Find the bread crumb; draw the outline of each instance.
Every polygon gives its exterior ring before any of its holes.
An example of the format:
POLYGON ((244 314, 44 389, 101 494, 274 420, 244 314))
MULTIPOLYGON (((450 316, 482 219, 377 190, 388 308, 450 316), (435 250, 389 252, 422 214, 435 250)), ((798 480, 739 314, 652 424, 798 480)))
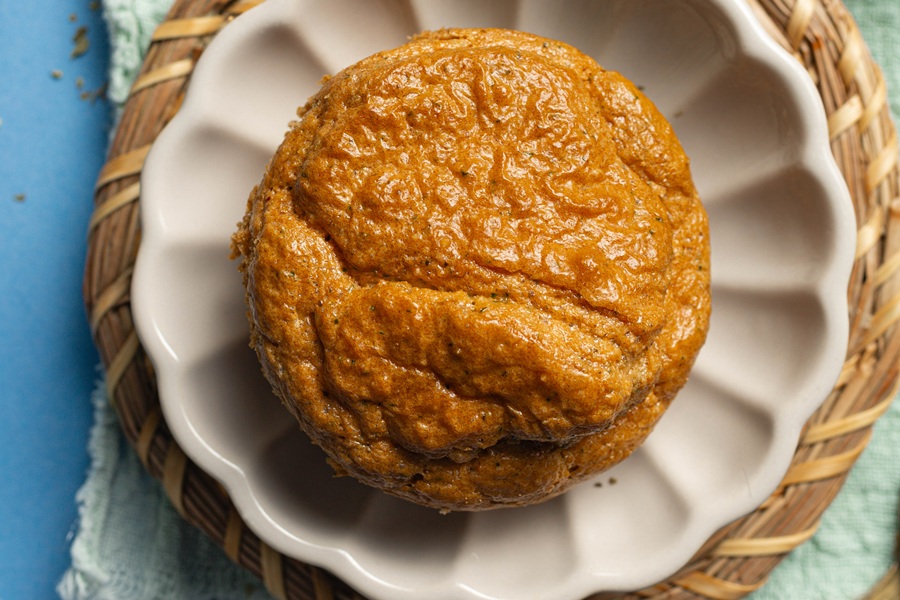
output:
MULTIPOLYGON (((77 88, 82 90, 79 95, 81 100, 93 102, 101 98, 105 98, 107 89, 107 84, 105 83, 98 88, 94 90, 83 90, 82 87, 77 88)), ((83 80, 82 85, 83 87, 83 80)))
POLYGON ((88 51, 90 44, 87 34, 88 30, 86 26, 81 26, 76 31, 73 37, 74 47, 71 54, 71 58, 77 58, 83 55, 88 51))
POLYGON ((58 80, 62 78, 63 76, 63 71, 58 69, 55 69, 50 72, 52 78, 58 80))

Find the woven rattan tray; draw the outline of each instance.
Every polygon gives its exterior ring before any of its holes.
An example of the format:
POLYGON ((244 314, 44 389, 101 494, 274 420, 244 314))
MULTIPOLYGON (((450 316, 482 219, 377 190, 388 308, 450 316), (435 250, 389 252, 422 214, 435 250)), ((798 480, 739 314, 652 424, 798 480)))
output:
MULTIPOLYGON (((839 0, 748 0, 769 33, 800 60, 816 82, 829 118, 832 151, 849 185, 858 224, 856 259, 848 290, 851 332, 846 361, 837 385, 808 423, 791 465, 779 489, 759 509, 717 532, 679 573, 651 588, 626 594, 600 594, 596 598, 709 598, 727 600, 740 598, 764 585, 769 573, 787 553, 813 535, 820 517, 842 485, 850 468, 868 443, 872 424, 886 411, 897 387, 900 346, 897 324, 900 314, 900 213, 896 133, 889 114, 886 85, 846 7, 839 0)), ((108 392, 123 430, 149 473, 160 481, 177 510, 189 522, 206 532, 231 559, 257 575, 276 598, 315 600, 362 598, 329 573, 278 554, 246 528, 223 488, 185 456, 169 432, 159 406, 153 368, 140 346, 131 318, 130 281, 141 233, 138 212, 142 163, 157 135, 179 109, 194 65, 209 40, 228 23, 263 0, 176 0, 167 18, 154 33, 143 67, 132 89, 106 163, 98 177, 83 288, 93 333, 107 372, 108 392)))

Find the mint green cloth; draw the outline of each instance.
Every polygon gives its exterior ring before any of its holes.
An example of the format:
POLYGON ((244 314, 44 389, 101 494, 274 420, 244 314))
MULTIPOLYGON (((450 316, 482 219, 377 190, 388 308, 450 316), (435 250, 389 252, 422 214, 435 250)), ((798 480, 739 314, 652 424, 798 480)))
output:
MULTIPOLYGON (((77 496, 81 521, 72 546, 72 564, 57 588, 63 600, 262 600, 270 598, 257 580, 227 560, 220 549, 199 532, 182 521, 166 499, 158 483, 150 479, 124 439, 100 384, 93 398, 96 416, 89 447, 92 464, 87 480, 77 496)), ((872 442, 855 467, 841 493, 825 513, 820 530, 812 540, 792 553, 771 575, 769 584, 749 598, 756 600, 852 600, 864 594, 886 572, 892 557, 900 491, 900 402, 896 402, 876 426, 872 442)), ((118 105, 124 102, 154 28, 164 17, 173 0, 104 0, 103 5, 111 39, 109 97, 118 105)), ((884 70, 891 92, 891 104, 895 118, 900 114, 900 16, 900 0, 847 0, 877 61, 884 70)))
POLYGON ((110 59, 109 82, 106 96, 119 108, 127 99, 131 85, 140 68, 153 31, 164 18, 174 0, 103 0, 102 5, 110 39, 110 59))
POLYGON ((58 585, 59 596, 68 600, 270 600, 261 583, 247 572, 231 563, 220 549, 198 530, 186 524, 168 501, 160 485, 149 477, 132 449, 122 436, 116 415, 111 408, 101 382, 92 397, 95 421, 89 440, 89 451, 92 463, 88 479, 76 496, 79 507, 79 528, 71 547, 72 565, 58 585))

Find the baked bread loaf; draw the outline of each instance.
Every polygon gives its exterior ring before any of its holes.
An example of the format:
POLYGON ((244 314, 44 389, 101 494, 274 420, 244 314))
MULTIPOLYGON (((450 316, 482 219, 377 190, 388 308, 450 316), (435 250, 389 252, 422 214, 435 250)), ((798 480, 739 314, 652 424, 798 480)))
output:
POLYGON ((623 460, 643 441, 684 383, 706 335, 710 308, 707 218, 691 179, 689 163, 669 124, 635 85, 566 44, 515 31, 489 30, 439 30, 418 35, 403 46, 371 56, 335 75, 304 105, 249 199, 246 215, 232 238, 245 285, 252 345, 274 390, 312 440, 324 449, 335 471, 415 502, 445 510, 478 510, 540 502, 623 460))

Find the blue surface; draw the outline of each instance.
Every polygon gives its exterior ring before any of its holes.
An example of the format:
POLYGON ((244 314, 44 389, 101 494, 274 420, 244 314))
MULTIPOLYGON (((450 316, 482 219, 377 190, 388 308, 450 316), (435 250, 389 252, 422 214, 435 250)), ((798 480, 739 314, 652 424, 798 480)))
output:
POLYGON ((108 63, 108 41, 100 10, 90 8, 89 0, 0 1, 0 255, 0 600, 56 598, 55 586, 69 563, 69 544, 77 513, 74 494, 83 482, 88 464, 86 445, 92 418, 89 398, 97 377, 98 357, 90 336, 81 294, 86 246, 86 229, 92 206, 92 187, 104 159, 112 112, 104 99, 81 98, 104 85, 108 63), (84 56, 72 58, 78 27, 86 27, 90 47, 84 56))

